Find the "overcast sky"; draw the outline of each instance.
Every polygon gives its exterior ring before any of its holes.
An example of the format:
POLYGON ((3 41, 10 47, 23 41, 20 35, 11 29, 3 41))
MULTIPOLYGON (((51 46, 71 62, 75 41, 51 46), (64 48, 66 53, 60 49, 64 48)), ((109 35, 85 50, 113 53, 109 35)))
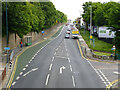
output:
MULTIPOLYGON (((91 1, 89 0, 51 0, 55 6, 57 10, 59 10, 66 14, 69 20, 70 19, 75 20, 76 18, 80 16, 80 12, 84 11, 83 10, 82 7, 83 3, 91 1)), ((99 0, 101 2, 108 2, 111 0, 99 0)), ((98 2, 98 0, 91 0, 93 2, 98 2)), ((111 1, 119 2, 120 0, 113 0, 111 1)))

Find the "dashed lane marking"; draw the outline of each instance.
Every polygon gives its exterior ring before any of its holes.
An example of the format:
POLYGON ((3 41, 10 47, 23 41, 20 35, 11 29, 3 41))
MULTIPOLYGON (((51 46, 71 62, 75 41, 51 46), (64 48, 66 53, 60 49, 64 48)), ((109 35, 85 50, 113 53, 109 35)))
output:
POLYGON ((54 56, 52 59, 52 63, 54 60, 54 56))
POLYGON ((13 86, 17 83, 15 82, 13 82, 12 85, 13 86))
POLYGON ((45 85, 48 85, 48 81, 50 76, 49 73, 47 76, 45 85))
POLYGON ((27 69, 25 68, 23 68, 23 71, 27 69))
POLYGON ((53 54, 56 55, 56 52, 53 54))
POLYGON ((22 72, 19 74, 22 75, 24 73, 22 72))
POLYGON ((18 80, 20 77, 19 76, 15 79, 18 80))
POLYGON ((70 64, 70 69, 72 73, 72 66, 70 64))
POLYGON ((73 85, 75 88, 75 81, 74 76, 72 76, 73 85))
POLYGON ((70 58, 68 58, 69 64, 70 62, 70 58))
POLYGON ((51 70, 53 65, 51 63, 49 70, 50 72, 51 70))
POLYGON ((27 67, 28 67, 28 65, 24 66, 27 67))

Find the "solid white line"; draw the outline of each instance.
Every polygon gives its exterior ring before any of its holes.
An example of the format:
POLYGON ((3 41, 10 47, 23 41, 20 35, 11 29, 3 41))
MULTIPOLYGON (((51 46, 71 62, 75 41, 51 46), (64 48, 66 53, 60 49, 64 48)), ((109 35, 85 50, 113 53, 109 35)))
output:
POLYGON ((70 62, 70 58, 68 58, 69 64, 70 62))
POLYGON ((49 70, 49 72, 52 68, 52 65, 51 63, 49 70))
POLYGON ((47 77, 45 85, 46 84, 47 85, 48 84, 48 80, 50 75, 48 73, 47 77))
POLYGON ((54 60, 54 56, 52 59, 52 63, 54 60))
POLYGON ((23 71, 27 69, 25 68, 23 68, 23 71))
POLYGON ((19 76, 15 79, 18 80, 20 77, 19 76))
POLYGON ((28 65, 24 66, 27 67, 28 67, 28 65))
POLYGON ((22 72, 19 74, 22 75, 24 73, 22 72))
POLYGON ((72 73, 72 66, 70 64, 70 69, 72 73))
POLYGON ((75 83, 74 76, 72 76, 73 85, 75 88, 75 83))
POLYGON ((16 82, 14 82, 13 81, 12 86, 16 84, 16 82))

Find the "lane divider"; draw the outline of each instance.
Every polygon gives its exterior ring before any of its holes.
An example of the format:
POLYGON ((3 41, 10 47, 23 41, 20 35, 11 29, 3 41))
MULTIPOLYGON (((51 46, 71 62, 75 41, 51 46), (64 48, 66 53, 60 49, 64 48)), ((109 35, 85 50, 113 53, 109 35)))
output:
MULTIPOLYGON (((45 41, 47 40, 43 40, 43 41, 37 43, 24 49, 16 58, 15 64, 14 64, 12 73, 10 77, 9 82, 8 82, 6 90, 9 90, 12 84, 16 70, 17 66, 18 59, 21 54, 22 54, 28 49, 32 47, 45 41)), ((37 51, 38 54, 41 50, 42 49, 49 44, 52 40, 51 41, 47 43, 47 44, 37 51)), ((62 32, 64 28, 64 25, 59 35, 53 39, 53 40, 59 37, 62 32)), ((28 62, 31 63, 31 61, 28 62)), ((55 33, 56 33, 56 32, 55 31, 55 33)))

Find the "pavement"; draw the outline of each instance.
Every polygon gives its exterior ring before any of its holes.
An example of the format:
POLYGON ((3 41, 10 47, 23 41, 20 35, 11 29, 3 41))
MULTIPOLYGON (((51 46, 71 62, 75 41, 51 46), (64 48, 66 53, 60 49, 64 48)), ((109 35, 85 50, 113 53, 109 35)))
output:
MULTIPOLYGON (((40 38, 37 40, 33 42, 32 41, 32 46, 27 47, 25 46, 24 45, 22 49, 19 47, 14 48, 13 51, 14 49, 14 54, 15 54, 12 61, 12 68, 7 70, 9 71, 6 73, 6 77, 5 78, 2 82, 0 86, 0 90, 2 88, 6 88, 11 75, 13 71, 16 59, 17 56, 23 52, 28 48, 33 47, 33 46, 43 42, 59 32, 60 31, 58 31, 63 24, 60 25, 56 27, 56 26, 51 30, 52 31, 47 34, 47 36, 46 34, 44 38, 40 38), (56 33, 56 32, 57 32, 57 33, 56 33)), ((0 68, 1 72, 1 74, 3 70, 6 65, 5 63, 4 64, 2 61, 0 66, 3 66, 0 68)))
POLYGON ((8 87, 11 87, 11 88, 20 88, 23 89, 23 88, 88 88, 88 89, 91 88, 91 89, 94 88, 94 89, 103 88, 103 89, 106 89, 114 80, 118 79, 118 75, 113 72, 117 72, 118 71, 118 64, 117 63, 100 62, 96 60, 89 59, 84 56, 84 53, 82 52, 82 47, 88 47, 81 35, 79 40, 70 38, 70 39, 65 39, 65 32, 67 30, 67 27, 66 26, 63 27, 62 32, 57 37, 54 37, 47 42, 48 44, 45 43, 45 44, 42 45, 42 48, 38 48, 38 47, 41 47, 39 45, 36 45, 33 49, 31 49, 31 52, 34 52, 34 50, 38 50, 37 53, 32 54, 30 54, 30 50, 28 54, 27 51, 25 53, 23 52, 19 58, 21 59, 17 61, 23 60, 23 61, 17 63, 22 63, 20 67, 16 70, 17 73, 13 76, 13 78, 9 84, 8 87), (32 56, 30 58, 26 57, 30 55, 32 56), (24 60, 26 63, 22 63, 24 60), (30 61, 25 61, 26 59, 30 61), (37 49, 35 49, 36 47, 37 49), (21 68, 20 70, 19 68, 21 68), (25 64, 25 65, 22 65, 25 64))

